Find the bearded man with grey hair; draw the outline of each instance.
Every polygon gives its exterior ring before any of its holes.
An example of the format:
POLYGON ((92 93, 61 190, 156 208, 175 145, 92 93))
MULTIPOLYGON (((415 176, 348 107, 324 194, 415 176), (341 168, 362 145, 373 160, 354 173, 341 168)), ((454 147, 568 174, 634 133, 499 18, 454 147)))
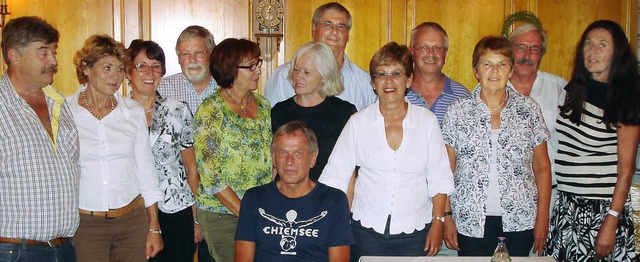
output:
POLYGON ((158 91, 162 96, 172 98, 187 103, 192 113, 195 114, 198 107, 206 97, 210 96, 218 86, 211 74, 209 69, 211 52, 215 46, 213 35, 205 28, 201 26, 193 25, 184 29, 177 39, 176 50, 182 72, 163 78, 158 87, 158 91))
MULTIPOLYGON (((197 109, 204 99, 212 95, 215 90, 219 87, 210 72, 210 56, 211 52, 215 46, 214 37, 207 29, 201 26, 193 25, 183 30, 177 39, 176 50, 182 72, 163 78, 160 83, 157 90, 162 96, 172 98, 187 104, 192 114, 195 115, 197 109)), ((200 262, 210 262, 214 261, 207 248, 206 240, 203 239, 199 222, 194 212, 194 241, 200 241, 198 245, 198 257, 200 262)))

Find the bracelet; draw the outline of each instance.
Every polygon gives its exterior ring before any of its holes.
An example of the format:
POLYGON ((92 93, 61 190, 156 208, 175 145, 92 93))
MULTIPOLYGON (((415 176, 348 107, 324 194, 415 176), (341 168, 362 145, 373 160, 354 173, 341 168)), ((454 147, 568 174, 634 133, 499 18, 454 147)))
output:
POLYGON ((199 221, 195 218, 194 219, 194 225, 200 225, 199 221))
POLYGON ((158 230, 153 229, 149 229, 149 231, 147 232, 157 234, 162 234, 162 232, 159 228, 158 230))
POLYGON ((451 211, 448 211, 444 212, 444 214, 445 218, 447 216, 452 216, 452 212, 451 211))
POLYGON ((620 213, 616 211, 610 209, 607 211, 607 215, 611 215, 612 216, 616 219, 619 219, 620 213))
POLYGON ((442 222, 443 224, 445 221, 445 217, 443 216, 433 216, 432 220, 438 220, 442 222))

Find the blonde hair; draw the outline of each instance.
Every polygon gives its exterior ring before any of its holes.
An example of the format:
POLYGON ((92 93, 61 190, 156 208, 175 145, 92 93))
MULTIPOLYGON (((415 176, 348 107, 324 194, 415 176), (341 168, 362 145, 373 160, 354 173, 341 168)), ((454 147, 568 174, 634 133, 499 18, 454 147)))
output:
POLYGON ((336 96, 344 91, 343 81, 336 60, 330 47, 323 43, 317 42, 310 42, 300 47, 293 55, 291 68, 288 75, 288 79, 293 83, 293 79, 292 75, 297 62, 298 58, 305 54, 312 54, 313 63, 316 68, 322 77, 322 83, 318 93, 323 96, 336 96))
POLYGON ((76 53, 73 59, 74 64, 76 67, 76 72, 79 83, 84 84, 87 82, 88 78, 84 73, 84 69, 91 68, 99 60, 106 57, 113 56, 125 65, 127 73, 131 66, 131 62, 128 54, 123 44, 114 40, 113 38, 107 35, 93 35, 86 39, 82 48, 78 51, 76 53))

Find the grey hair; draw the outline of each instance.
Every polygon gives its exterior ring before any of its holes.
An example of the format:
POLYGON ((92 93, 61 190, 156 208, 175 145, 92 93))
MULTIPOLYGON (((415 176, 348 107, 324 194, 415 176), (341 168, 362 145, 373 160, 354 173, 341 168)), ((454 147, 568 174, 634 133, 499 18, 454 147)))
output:
POLYGON ((546 53, 547 47, 547 36, 545 31, 541 30, 536 26, 535 25, 530 23, 526 23, 517 27, 509 34, 508 39, 511 44, 513 44, 516 37, 521 34, 527 32, 534 31, 539 33, 542 39, 542 53, 540 54, 544 55, 546 53))
POLYGON ((295 52, 291 61, 291 67, 288 76, 288 80, 293 84, 293 71, 296 66, 298 58, 305 54, 311 54, 315 68, 316 68, 322 77, 322 82, 319 91, 320 95, 327 96, 336 96, 344 91, 342 76, 338 67, 337 62, 330 47, 323 43, 317 42, 311 42, 302 46, 295 52))
POLYGON ((275 150, 275 142, 278 137, 284 135, 293 135, 296 131, 300 131, 304 134, 305 138, 309 145, 312 154, 319 151, 317 139, 315 134, 307 124, 299 120, 294 120, 289 122, 288 122, 281 126, 274 132, 270 149, 270 152, 273 154, 275 150))
POLYGON ((178 52, 177 48, 180 43, 194 37, 200 37, 204 40, 209 52, 211 52, 215 46, 214 36, 211 34, 209 30, 201 26, 196 25, 192 25, 183 30, 179 36, 176 43, 176 52, 178 52))
POLYGON ((416 35, 418 31, 422 30, 431 29, 439 32, 443 34, 445 41, 445 50, 448 50, 449 45, 448 35, 446 31, 442 26, 435 22, 424 22, 412 29, 410 36, 410 46, 414 48, 415 40, 415 35, 416 35))
POLYGON ((350 29, 352 25, 352 17, 350 13, 344 6, 339 3, 335 2, 330 2, 319 7, 315 10, 312 19, 312 25, 319 23, 320 18, 326 10, 335 10, 346 14, 347 18, 347 27, 350 29))

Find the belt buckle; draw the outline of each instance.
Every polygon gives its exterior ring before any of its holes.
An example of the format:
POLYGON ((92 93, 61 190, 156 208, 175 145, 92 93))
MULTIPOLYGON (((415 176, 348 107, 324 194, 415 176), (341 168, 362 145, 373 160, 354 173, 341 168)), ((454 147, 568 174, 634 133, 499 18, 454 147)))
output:
MULTIPOLYGON (((54 244, 51 243, 52 240, 48 240, 47 243, 49 246, 49 247, 54 248, 55 247, 54 244)), ((54 238, 53 240, 55 240, 54 238)))
POLYGON ((111 220, 117 218, 112 216, 110 218, 109 213, 111 212, 107 211, 105 213, 105 219, 107 220, 111 220))

